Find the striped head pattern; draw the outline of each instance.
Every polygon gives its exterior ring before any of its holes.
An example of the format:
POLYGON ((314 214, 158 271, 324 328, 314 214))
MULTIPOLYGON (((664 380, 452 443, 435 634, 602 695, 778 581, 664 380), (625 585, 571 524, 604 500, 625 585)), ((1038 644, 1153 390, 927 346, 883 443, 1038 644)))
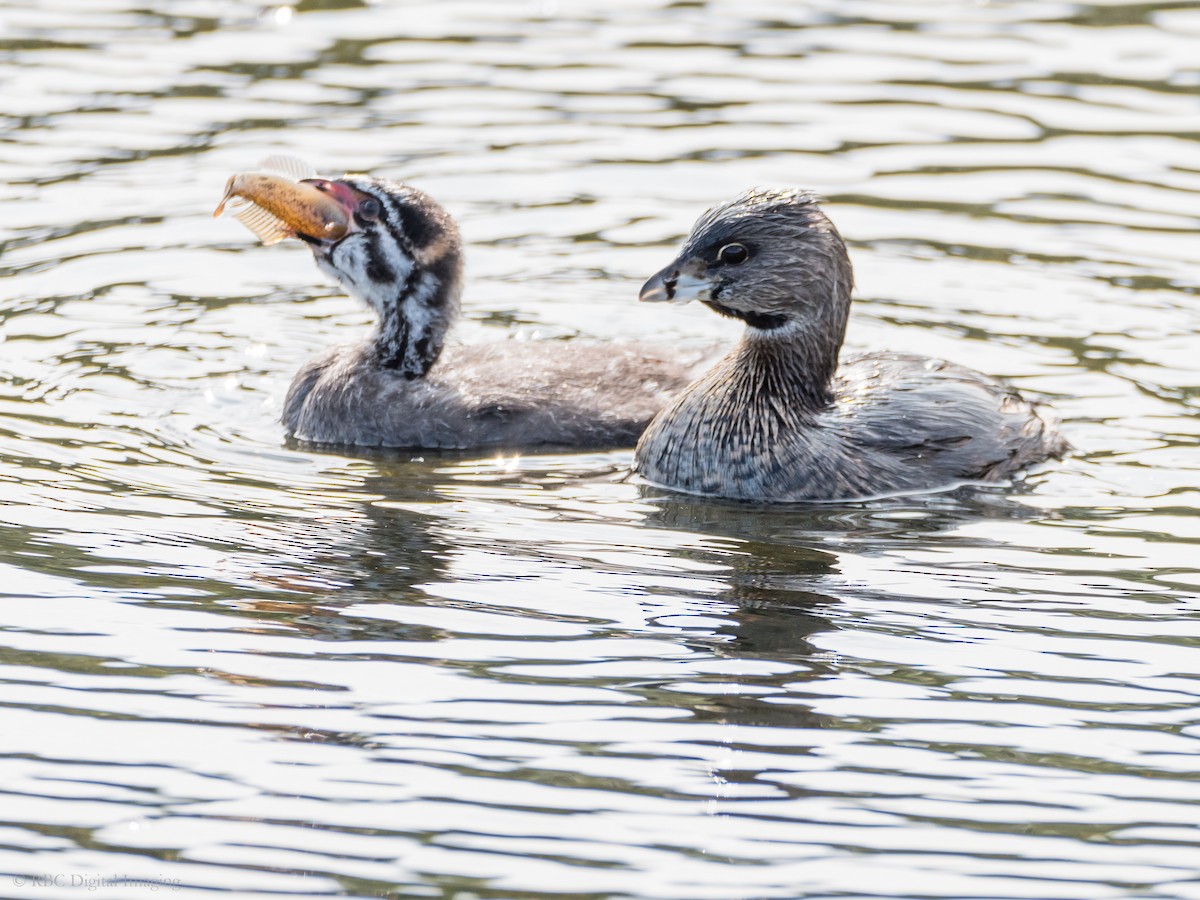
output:
POLYGON ((305 181, 343 207, 349 221, 344 232, 333 240, 297 232, 296 236, 310 245, 318 267, 341 283, 347 291, 367 304, 378 316, 378 331, 373 345, 380 364, 412 379, 423 376, 440 355, 446 331, 457 314, 461 289, 462 263, 461 242, 457 226, 448 213, 428 195, 405 184, 363 175, 348 175, 338 179, 309 179, 305 181))

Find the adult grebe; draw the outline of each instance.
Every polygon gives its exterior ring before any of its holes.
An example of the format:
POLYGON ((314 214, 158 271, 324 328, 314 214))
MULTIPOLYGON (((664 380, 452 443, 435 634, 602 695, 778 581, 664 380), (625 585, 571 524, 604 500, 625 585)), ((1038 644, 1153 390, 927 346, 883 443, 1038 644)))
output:
POLYGON ((1031 464, 1065 453, 1069 447, 1052 422, 1011 388, 983 374, 949 362, 901 353, 873 353, 837 363, 848 319, 853 277, 845 245, 810 193, 750 191, 700 217, 677 258, 645 284, 642 301, 700 301, 719 313, 745 322, 744 336, 734 349, 655 417, 636 446, 635 470, 654 484, 690 493, 759 501, 792 501, 848 499, 935 488, 970 480, 995 481, 1031 464))

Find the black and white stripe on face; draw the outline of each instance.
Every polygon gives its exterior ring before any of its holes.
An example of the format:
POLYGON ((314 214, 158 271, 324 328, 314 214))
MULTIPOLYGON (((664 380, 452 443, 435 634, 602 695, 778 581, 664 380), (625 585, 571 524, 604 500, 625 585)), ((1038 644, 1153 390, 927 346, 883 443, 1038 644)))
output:
POLYGON ((457 230, 451 218, 429 197, 405 185, 357 175, 340 180, 363 198, 354 211, 351 231, 342 239, 324 250, 318 261, 324 269, 378 311, 414 292, 414 298, 427 302, 438 294, 436 282, 445 283, 453 278, 451 270, 458 250, 457 230), (377 214, 371 215, 365 198, 377 201, 377 214))
POLYGON ((400 220, 393 209, 401 200, 371 186, 346 180, 362 196, 378 201, 380 213, 376 219, 365 218, 361 210, 361 201, 354 213, 351 229, 344 237, 318 254, 318 265, 342 283, 350 293, 360 299, 382 316, 391 307, 395 306, 408 293, 408 285, 418 265, 406 235, 392 223, 400 220))
POLYGON ((341 179, 361 198, 354 211, 352 230, 342 239, 317 253, 318 266, 341 282, 351 294, 366 302, 379 316, 377 347, 386 364, 411 375, 421 375, 440 353, 444 333, 457 309, 459 272, 461 265, 458 232, 453 220, 429 197, 407 186, 364 176, 341 179))

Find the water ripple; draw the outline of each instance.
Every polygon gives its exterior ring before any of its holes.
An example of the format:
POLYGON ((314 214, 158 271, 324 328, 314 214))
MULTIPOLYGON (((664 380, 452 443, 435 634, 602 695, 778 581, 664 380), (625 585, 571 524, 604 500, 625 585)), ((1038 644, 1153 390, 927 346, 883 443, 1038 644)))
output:
POLYGON ((95 890, 241 896, 1194 898, 1200 645, 1196 510, 1197 162, 1200 17, 1191 4, 764 2, 298 3, 295 7, 189 0, 158 11, 95 0, 62 4, 7 3, 0 28, 0 461, 2 546, 0 894, 44 898, 95 890), (848 344, 944 355, 1008 378, 1056 406, 1078 453, 1008 486, 849 505, 769 509, 680 498, 623 480, 629 453, 485 458, 464 454, 320 455, 280 442, 279 397, 301 360, 366 326, 368 316, 319 279, 302 247, 262 248, 210 213, 226 177, 274 151, 302 155, 327 171, 364 170, 410 179, 442 200, 464 226, 470 265, 461 339, 728 337, 728 324, 704 312, 642 308, 630 300, 705 206, 756 183, 816 188, 853 250, 859 294, 848 344))

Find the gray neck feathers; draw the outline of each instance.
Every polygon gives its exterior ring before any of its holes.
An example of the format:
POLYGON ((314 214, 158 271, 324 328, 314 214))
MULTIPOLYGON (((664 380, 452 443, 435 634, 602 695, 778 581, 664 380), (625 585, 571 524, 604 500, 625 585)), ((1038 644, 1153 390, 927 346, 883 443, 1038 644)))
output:
POLYGON ((785 403, 788 408, 801 412, 815 412, 829 405, 833 398, 830 385, 837 363, 836 351, 831 359, 821 341, 807 339, 808 335, 798 334, 797 325, 790 324, 770 331, 748 328, 742 340, 734 352, 735 370, 754 382, 751 395, 756 403, 785 403))
POLYGON ((781 326, 767 330, 749 326, 734 353, 742 367, 761 383, 761 388, 770 398, 785 398, 795 409, 814 412, 829 405, 833 399, 831 383, 838 366, 840 351, 846 331, 852 286, 852 275, 847 261, 844 267, 836 266, 832 276, 804 286, 815 289, 811 302, 804 302, 800 314, 781 326))

